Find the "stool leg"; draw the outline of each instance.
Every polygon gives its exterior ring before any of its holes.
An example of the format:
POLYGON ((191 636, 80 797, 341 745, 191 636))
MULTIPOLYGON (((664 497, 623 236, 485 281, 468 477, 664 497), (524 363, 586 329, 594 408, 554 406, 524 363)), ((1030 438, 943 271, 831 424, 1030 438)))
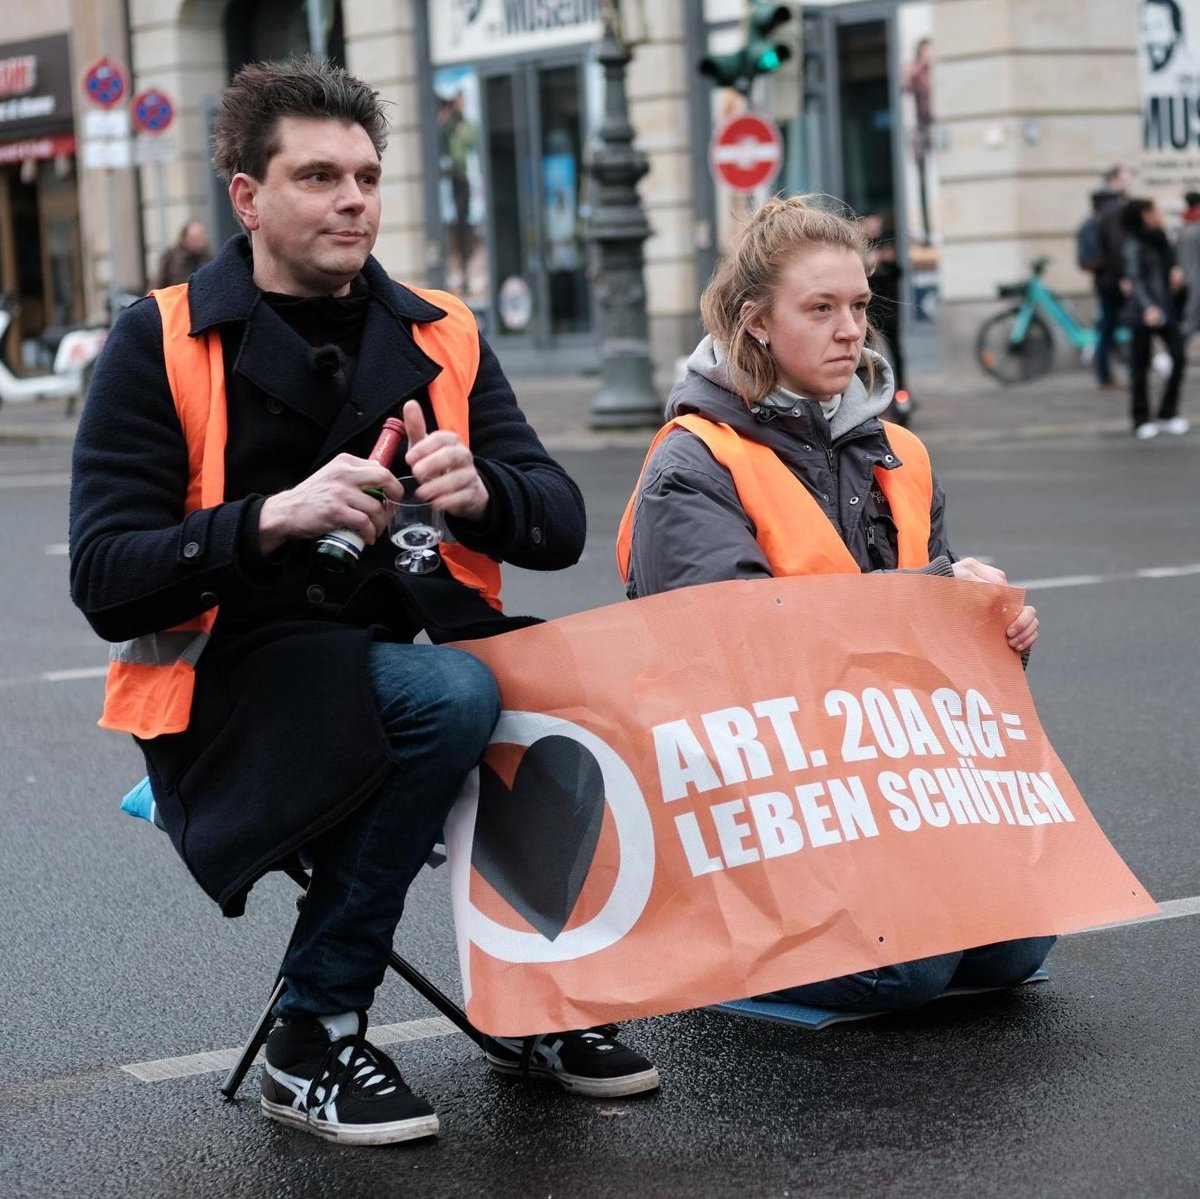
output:
POLYGON ((464 1011, 447 996, 433 983, 401 956, 393 951, 389 954, 389 966, 419 993, 480 1047, 484 1047, 484 1035, 468 1019, 464 1011))
POLYGON ((265 1043, 275 1022, 272 1010, 282 994, 285 984, 281 977, 277 982, 268 1004, 245 1042, 238 1060, 231 1069, 220 1089, 227 1100, 233 1100, 240 1085, 259 1051, 265 1043))

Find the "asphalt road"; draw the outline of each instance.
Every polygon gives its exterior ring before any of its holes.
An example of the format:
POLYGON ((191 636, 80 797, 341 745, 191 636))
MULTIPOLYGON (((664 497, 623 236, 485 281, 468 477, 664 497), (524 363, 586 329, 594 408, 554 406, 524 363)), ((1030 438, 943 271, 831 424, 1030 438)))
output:
MULTIPOLYGON (((804 1034, 702 1011, 628 1024, 624 1035, 656 1060, 665 1082, 658 1096, 602 1104, 492 1076, 462 1035, 427 1036, 393 1048, 408 1078, 437 1104, 443 1131, 436 1143, 379 1150, 337 1149, 261 1118, 253 1074, 235 1104, 221 1101, 214 1071, 143 1083, 122 1067, 237 1046, 263 1003, 292 918, 293 887, 277 877, 259 884, 245 918, 227 923, 195 887, 161 835, 117 813, 117 798, 143 771, 131 742, 95 729, 105 652, 67 600, 65 546, 67 445, 0 445, 0 1005, 0 1196, 739 1196, 1017 1196, 1193 1198, 1200 1193, 1197 1020, 1200 859, 1197 711, 1200 648, 1200 539, 1194 514, 1200 435, 1136 445, 1124 434, 1090 431, 1081 436, 934 448, 958 552, 989 557, 1030 588, 1044 625, 1029 676, 1045 729, 1116 848, 1173 918, 1064 938, 1050 959, 1051 982, 1009 995, 945 1002, 923 1012, 804 1034)), ((587 493, 592 533, 583 564, 559 576, 512 575, 508 608, 550 617, 621 599, 612 561, 612 532, 641 460, 629 447, 562 454, 587 493)), ((448 988, 456 987, 445 878, 425 872, 401 928, 402 949, 448 988)), ((388 978, 372 1016, 375 1024, 423 1020, 434 1013, 398 980, 388 978)))

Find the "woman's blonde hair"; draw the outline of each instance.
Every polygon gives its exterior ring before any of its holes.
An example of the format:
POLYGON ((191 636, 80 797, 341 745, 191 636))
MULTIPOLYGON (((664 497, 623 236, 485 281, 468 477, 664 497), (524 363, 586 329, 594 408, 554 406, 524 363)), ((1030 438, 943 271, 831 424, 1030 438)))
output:
MULTIPOLYGON (((868 241, 857 221, 821 206, 816 195, 768 199, 736 233, 700 300, 702 323, 724 352, 732 379, 748 407, 760 401, 778 386, 778 371, 773 354, 748 332, 748 325, 771 309, 782 272, 799 251, 813 247, 839 247, 855 252, 868 270, 868 241)), ((869 385, 873 383, 873 363, 867 358, 869 385)))

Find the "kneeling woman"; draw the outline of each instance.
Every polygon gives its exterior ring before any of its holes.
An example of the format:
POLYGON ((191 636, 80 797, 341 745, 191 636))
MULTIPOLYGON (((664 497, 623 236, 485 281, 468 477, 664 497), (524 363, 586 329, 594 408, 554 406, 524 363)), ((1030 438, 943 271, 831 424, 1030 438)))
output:
MULTIPOLYGON (((701 299, 707 334, 688 361, 687 374, 668 399, 668 424, 657 435, 621 526, 617 553, 630 598, 715 581, 838 572, 904 569, 1002 584, 1005 574, 972 558, 956 559, 945 537, 942 491, 933 478, 925 449, 912 433, 879 420, 892 398, 892 373, 884 360, 865 346, 870 290, 865 266, 868 246, 855 223, 794 197, 766 202, 738 235, 701 299)), ((1055 938, 1007 941, 798 987, 766 996, 848 1011, 887 1011, 916 1007, 951 985, 984 987, 1018 984, 1041 965, 1055 938)), ((1023 656, 1034 643, 1038 627, 1034 608, 1024 607, 1006 632, 1008 645, 1023 656)))

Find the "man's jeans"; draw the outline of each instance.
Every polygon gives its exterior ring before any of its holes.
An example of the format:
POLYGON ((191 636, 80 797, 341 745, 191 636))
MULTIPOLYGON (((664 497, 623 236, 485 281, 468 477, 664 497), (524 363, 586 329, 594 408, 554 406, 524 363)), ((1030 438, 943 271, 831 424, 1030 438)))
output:
POLYGON ((1125 297, 1119 288, 1098 288, 1096 290, 1098 301, 1097 330, 1098 338, 1094 353, 1093 366, 1096 379, 1101 384, 1112 383, 1111 360, 1114 352, 1116 332, 1120 322, 1120 316, 1125 303, 1125 297))
POLYGON ((1055 936, 1007 941, 963 951, 940 955, 761 995, 756 998, 799 1003, 840 1011, 863 1013, 877 1013, 911 1010, 935 998, 950 986, 983 988, 1012 986, 1020 983, 1041 966, 1055 941, 1055 936))
POLYGON ((384 972, 408 888, 438 838, 445 817, 467 775, 481 757, 500 713, 499 696, 491 672, 475 658, 454 648, 377 642, 369 649, 369 675, 395 764, 387 781, 344 820, 304 848, 313 871, 295 936, 282 967, 286 988, 274 1011, 277 1016, 325 1015, 369 1008, 384 972))

